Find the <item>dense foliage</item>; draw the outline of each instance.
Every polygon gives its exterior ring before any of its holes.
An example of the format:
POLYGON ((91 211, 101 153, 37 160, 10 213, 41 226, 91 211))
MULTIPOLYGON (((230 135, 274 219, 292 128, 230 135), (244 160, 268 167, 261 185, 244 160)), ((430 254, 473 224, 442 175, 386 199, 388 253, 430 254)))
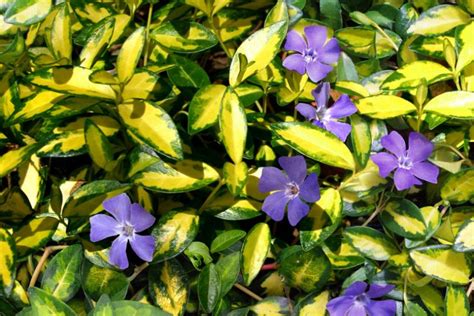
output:
POLYGON ((474 2, 433 0, 161 0, 0 0, 0 315, 336 315, 469 315, 473 299, 474 207, 474 169, 472 163, 474 132, 474 2))

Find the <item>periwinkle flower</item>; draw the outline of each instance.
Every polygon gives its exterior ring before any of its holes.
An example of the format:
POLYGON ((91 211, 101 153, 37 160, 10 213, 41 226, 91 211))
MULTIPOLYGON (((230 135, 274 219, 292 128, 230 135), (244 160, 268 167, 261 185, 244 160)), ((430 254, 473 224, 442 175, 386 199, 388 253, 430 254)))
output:
POLYGON ((262 210, 275 221, 280 221, 284 218, 285 210, 288 204, 288 218, 291 225, 293 226, 297 225, 299 221, 309 213, 310 208, 307 203, 313 203, 320 199, 320 193, 317 174, 313 173, 307 176, 307 169, 305 159, 301 156, 293 157, 279 157, 278 162, 285 172, 275 167, 264 167, 259 183, 259 190, 264 193, 268 192, 272 192, 264 201, 262 210))
POLYGON ((407 189, 413 186, 423 184, 419 179, 432 183, 437 183, 439 171, 438 167, 427 161, 433 150, 434 146, 428 139, 421 134, 416 132, 409 133, 408 150, 402 136, 397 131, 393 131, 381 139, 381 145, 391 153, 382 152, 372 155, 371 158, 377 166, 378 164, 380 176, 386 178, 394 169, 394 182, 396 187, 399 191, 407 189))
POLYGON ((155 223, 155 218, 137 203, 132 204, 129 198, 126 194, 120 194, 103 202, 103 206, 106 211, 112 215, 112 217, 104 214, 93 215, 90 219, 91 228, 90 235, 90 239, 93 243, 111 237, 118 236, 112 243, 109 257, 110 263, 122 269, 126 269, 129 265, 126 251, 129 242, 134 252, 143 260, 149 262, 152 260, 155 248, 155 239, 152 235, 145 236, 137 234, 151 227, 155 223))
POLYGON ((309 26, 304 28, 305 39, 293 30, 288 32, 284 49, 297 52, 285 58, 283 62, 283 66, 290 70, 295 71, 302 75, 306 73, 313 82, 317 82, 326 77, 333 67, 331 64, 337 63, 340 53, 340 49, 336 38, 332 38, 327 42, 327 28, 319 25, 309 26))
POLYGON ((357 109, 348 96, 344 94, 330 107, 328 105, 330 89, 330 84, 325 82, 324 82, 311 92, 317 104, 317 108, 305 103, 300 103, 296 106, 296 110, 309 121, 315 125, 325 129, 336 135, 336 136, 344 142, 351 131, 351 125, 346 123, 340 122, 338 120, 349 116, 357 112, 357 109))
POLYGON ((383 296, 390 292, 395 287, 392 285, 382 285, 372 284, 367 291, 367 283, 359 281, 357 281, 347 288, 342 295, 329 301, 326 307, 329 312, 330 316, 392 316, 396 314, 396 302, 393 300, 373 300, 383 296))

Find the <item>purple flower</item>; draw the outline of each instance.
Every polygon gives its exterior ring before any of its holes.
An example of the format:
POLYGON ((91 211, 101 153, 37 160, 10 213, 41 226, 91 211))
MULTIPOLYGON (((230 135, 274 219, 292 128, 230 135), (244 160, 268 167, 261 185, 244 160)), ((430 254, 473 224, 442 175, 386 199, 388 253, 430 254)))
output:
POLYGON ((327 29, 322 26, 315 25, 306 27, 304 29, 306 40, 295 31, 288 32, 284 49, 298 52, 287 57, 283 62, 283 66, 290 70, 295 71, 302 75, 306 73, 313 82, 317 82, 325 78, 332 69, 331 64, 337 62, 340 54, 340 49, 337 40, 333 38, 326 42, 327 38, 327 29))
POLYGON ((377 153, 370 158, 378 165, 380 176, 386 178, 394 169, 394 182, 396 187, 399 191, 407 189, 413 186, 423 184, 419 179, 432 183, 437 183, 439 171, 438 167, 426 161, 433 151, 434 145, 425 137, 421 133, 411 132, 409 135, 409 147, 407 150, 405 142, 401 135, 394 131, 381 138, 381 145, 391 153, 377 153))
POLYGON ((129 197, 125 194, 121 194, 103 202, 103 206, 107 212, 111 214, 113 217, 107 215, 101 214, 96 215, 90 218, 91 228, 90 239, 93 243, 113 236, 118 236, 113 242, 110 251, 110 263, 117 266, 121 269, 126 269, 129 265, 126 250, 129 241, 134 252, 143 260, 149 262, 152 260, 155 248, 155 241, 153 236, 144 236, 136 234, 150 228, 155 223, 155 218, 137 203, 131 204, 129 197))
POLYGON ((306 177, 307 169, 305 160, 302 155, 294 157, 281 157, 277 160, 285 172, 284 174, 280 169, 273 167, 264 167, 259 183, 259 190, 262 192, 274 192, 267 197, 264 202, 262 208, 264 212, 276 221, 281 221, 284 216, 286 206, 288 205, 288 218, 291 225, 296 226, 300 220, 308 214, 310 207, 306 202, 313 203, 320 199, 320 195, 317 175, 313 173, 306 177))
POLYGON ((309 121, 315 125, 330 131, 343 141, 345 141, 348 135, 351 131, 351 125, 346 123, 338 122, 338 120, 349 116, 357 112, 357 109, 348 96, 344 94, 330 107, 328 106, 330 87, 329 83, 324 82, 311 92, 317 103, 317 108, 305 103, 299 103, 296 107, 297 111, 309 121))
POLYGON ((342 296, 333 299, 329 301, 326 307, 329 312, 330 316, 363 316, 367 315, 372 316, 392 316, 396 314, 396 302, 393 300, 384 300, 376 301, 372 299, 381 297, 390 292, 395 287, 392 285, 383 285, 371 284, 367 292, 367 283, 359 281, 355 282, 345 290, 342 296))

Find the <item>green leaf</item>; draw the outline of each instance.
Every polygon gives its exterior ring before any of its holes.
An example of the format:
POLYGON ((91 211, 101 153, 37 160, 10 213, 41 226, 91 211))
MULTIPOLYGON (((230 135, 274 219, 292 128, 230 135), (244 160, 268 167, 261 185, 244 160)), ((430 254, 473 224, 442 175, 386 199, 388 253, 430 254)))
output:
POLYGON ((202 266, 202 265, 206 265, 212 262, 214 260, 213 259, 210 254, 209 249, 206 244, 203 243, 198 241, 193 241, 187 248, 184 252, 184 253, 190 260, 193 265, 197 270, 201 270, 202 266))
POLYGON ((396 245, 384 234, 372 228, 359 226, 357 227, 350 227, 345 229, 343 235, 352 246, 365 257, 375 260, 382 261, 388 260, 389 257, 398 253, 396 245))
POLYGON ((320 10, 320 20, 325 22, 329 26, 336 31, 342 27, 342 15, 341 17, 342 12, 340 2, 339 0, 321 0, 319 4, 320 10))
POLYGON ((258 223, 250 230, 244 241, 242 248, 242 275, 245 284, 248 285, 252 282, 260 271, 260 269, 264 262, 267 256, 267 254, 270 248, 271 238, 270 229, 267 223, 258 223))
POLYGON ((467 168, 469 169, 464 169, 459 172, 454 174, 450 174, 442 184, 440 191, 441 197, 443 200, 447 200, 454 204, 460 204, 464 203, 468 201, 474 197, 474 168, 467 168))
POLYGON ((141 101, 137 100, 132 102, 118 105, 118 111, 128 131, 154 149, 163 154, 173 159, 182 159, 183 157, 181 140, 176 127, 172 119, 167 112, 163 110, 160 106, 156 105, 149 101, 141 101))
POLYGON ((459 7, 454 5, 440 5, 429 9, 429 10, 423 12, 415 22, 408 28, 407 32, 412 34, 427 35, 437 35, 442 34, 450 30, 459 25, 465 24, 470 21, 470 15, 459 7))
POLYGON ((5 22, 12 24, 19 25, 31 25, 41 21, 48 15, 52 7, 52 0, 14 0, 5 13, 5 22))
POLYGON ((117 58, 117 74, 118 78, 121 83, 125 83, 129 81, 132 77, 135 72, 135 69, 140 58, 145 42, 145 27, 140 27, 135 30, 127 39, 123 44, 119 54, 117 58))
POLYGON ((234 230, 229 230, 224 232, 220 234, 212 241, 210 249, 212 254, 213 253, 220 252, 230 247, 238 241, 242 239, 246 235, 245 231, 236 229, 234 230))
POLYGON ((450 91, 441 94, 435 97, 428 102, 424 107, 424 111, 431 113, 433 113, 451 118, 468 119, 474 119, 474 92, 462 91, 450 91))
POLYGON ((152 234, 156 240, 154 258, 154 263, 172 258, 184 251, 195 238, 199 229, 199 217, 194 210, 188 209, 178 210, 168 212, 161 217, 157 224, 153 227, 152 234))
POLYGON ((211 84, 209 77, 205 70, 196 63, 187 58, 177 55, 170 55, 168 59, 169 63, 174 65, 174 67, 167 71, 167 73, 170 79, 175 85, 179 87, 190 88, 202 88, 206 86, 211 84))
POLYGON ((328 165, 351 170, 355 170, 355 163, 352 154, 344 143, 333 134, 323 129, 308 123, 296 122, 272 123, 271 128, 275 135, 281 139, 294 149, 304 155, 310 158, 328 165))
POLYGON ((123 273, 110 269, 102 268, 85 261, 82 273, 82 287, 85 293, 92 299, 96 301, 104 294, 107 294, 111 300, 120 300, 124 299, 127 293, 129 285, 129 282, 127 278, 123 273))
POLYGON ((128 300, 120 301, 110 301, 110 298, 107 302, 103 302, 103 304, 99 305, 103 299, 107 295, 103 295, 97 303, 96 307, 93 312, 91 316, 103 316, 126 315, 155 316, 169 316, 169 314, 156 307, 149 304, 132 301, 128 300))
POLYGON ((27 197, 19 187, 15 187, 10 190, 6 190, 0 193, 0 220, 8 222, 11 221, 15 222, 23 219, 34 212, 29 202, 27 197))
POLYGON ((209 49, 218 43, 217 37, 209 30, 200 23, 185 21, 167 21, 151 32, 151 38, 161 45, 170 50, 185 53, 194 53, 209 49))
POLYGON ((219 117, 219 125, 224 145, 228 154, 233 161, 237 164, 241 162, 243 157, 247 135, 247 118, 243 107, 238 96, 232 88, 228 87, 223 97, 219 117))
POLYGON ((29 289, 29 297, 32 309, 32 315, 57 315, 72 316, 76 316, 76 312, 67 305, 59 299, 53 296, 45 291, 38 288, 33 287, 29 289))
POLYGON ((68 247, 57 254, 53 258, 48 264, 42 277, 41 286, 46 292, 61 300, 67 302, 77 293, 80 288, 81 272, 83 257, 81 245, 76 244, 68 247))
POLYGON ((220 109, 222 99, 226 90, 225 85, 215 84, 211 84, 203 87, 197 91, 190 103, 189 107, 188 128, 188 132, 193 135, 214 125, 218 120, 220 109))
POLYGON ((469 315, 469 311, 470 309, 469 305, 469 301, 464 288, 449 285, 447 289, 445 297, 445 303, 446 315, 467 316, 469 315))
POLYGON ((232 59, 229 74, 229 82, 231 86, 235 87, 243 81, 268 65, 279 51, 282 43, 286 35, 287 27, 287 21, 281 21, 264 28, 254 33, 243 42, 236 51, 232 59))
POLYGON ((452 75, 450 70, 440 64, 430 61, 422 60, 424 61, 415 61, 403 66, 388 76, 380 87, 385 90, 407 90, 417 88, 424 78, 429 86, 434 83, 451 79, 452 75))
POLYGON ((184 269, 176 259, 171 259, 161 263, 151 264, 148 275, 150 296, 155 304, 170 314, 175 316, 184 315, 185 307, 188 297, 188 281, 186 273, 184 269))
POLYGON ((410 102, 400 97, 392 95, 380 95, 376 96, 372 96, 356 100, 355 104, 361 114, 377 119, 385 119, 392 118, 400 116, 416 111, 416 107, 410 102))
POLYGON ((470 259, 463 253, 459 253, 452 250, 449 246, 438 245, 414 249, 410 251, 410 257, 413 261, 417 269, 424 273, 426 275, 451 284, 458 284, 463 285, 468 283, 471 272, 471 266, 470 259))
POLYGON ((197 292, 200 304, 206 313, 211 313, 216 305, 220 297, 221 285, 220 277, 216 269, 214 264, 211 263, 204 268, 199 275, 197 287, 197 292))
POLYGON ((390 230, 403 237, 415 240, 423 240, 427 233, 427 229, 423 215, 418 207, 411 201, 404 199, 392 199, 385 207, 380 216, 382 223, 390 230))
POLYGON ((454 242, 453 248, 455 251, 462 252, 473 252, 474 250, 474 219, 473 219, 466 221, 459 229, 459 231, 454 242))
POLYGON ((278 271, 284 278, 286 284, 291 287, 295 287, 307 293, 321 289, 328 280, 331 270, 331 266, 329 261, 321 249, 322 248, 314 248, 308 251, 304 251, 300 246, 293 246, 284 249, 280 254, 278 259, 279 263, 278 271))
POLYGON ((58 225, 58 219, 51 217, 37 217, 39 218, 34 218, 20 227, 20 228, 13 233, 13 237, 15 240, 16 248, 18 252, 19 257, 24 257, 35 252, 36 251, 47 244, 55 232, 58 225))
POLYGON ((15 281, 16 261, 16 248, 15 243, 13 238, 6 229, 0 227, 0 250, 1 248, 0 257, 0 293, 4 293, 9 296, 13 287, 15 281))
POLYGON ((220 277, 221 285, 221 297, 224 297, 232 288, 237 281, 240 273, 241 256, 240 252, 234 252, 219 259, 215 267, 220 277))

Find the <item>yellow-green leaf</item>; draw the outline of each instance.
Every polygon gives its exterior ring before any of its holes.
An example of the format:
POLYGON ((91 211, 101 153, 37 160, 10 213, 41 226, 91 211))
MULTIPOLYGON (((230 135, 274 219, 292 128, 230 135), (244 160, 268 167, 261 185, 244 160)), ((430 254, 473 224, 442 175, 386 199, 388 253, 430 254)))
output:
POLYGON ((290 146, 302 154, 310 158, 328 165, 351 170, 355 170, 355 162, 351 152, 341 140, 331 133, 323 129, 308 123, 296 122, 285 122, 281 123, 272 124, 271 128, 276 135, 290 146))
POLYGON ((85 125, 85 139, 91 159, 100 167, 110 172, 114 166, 113 161, 113 154, 111 145, 106 136, 97 125, 96 125, 90 120, 86 120, 85 125))
POLYGON ((456 30, 456 43, 458 50, 458 54, 456 67, 456 71, 459 72, 463 69, 474 60, 474 22, 471 22, 465 26, 461 28, 456 30))
POLYGON ((126 102, 133 99, 137 99, 150 100, 157 99, 159 100, 167 94, 169 93, 170 89, 168 85, 159 77, 155 74, 149 71, 142 69, 134 71, 135 73, 125 86, 122 93, 122 99, 126 102))
POLYGON ((0 228, 0 290, 8 295, 9 295, 13 287, 15 279, 16 261, 16 249, 15 245, 14 240, 5 228, 0 228))
POLYGON ((195 238, 199 230, 199 224, 200 218, 196 211, 192 209, 181 209, 167 212, 166 214, 162 216, 157 224, 153 227, 152 234, 156 238, 156 243, 153 261, 158 262, 172 258, 184 251, 195 238))
POLYGON ((115 100, 115 92, 110 86, 91 82, 89 77, 92 73, 91 70, 79 67, 52 67, 39 70, 27 76, 27 80, 33 84, 52 90, 71 94, 87 96, 115 100))
POLYGON ((407 32, 412 34, 427 35, 436 35, 444 33, 459 25, 465 24, 470 21, 470 15, 463 10, 458 6, 445 4, 433 7, 422 13, 416 21, 408 28, 407 32))
POLYGON ((388 229, 401 236, 407 238, 417 240, 423 239, 427 233, 427 229, 423 215, 418 207, 411 201, 404 199, 392 199, 385 207, 380 216, 382 222, 388 229))
POLYGON ((19 177, 19 184, 21 189, 25 194, 28 198, 29 201, 32 208, 36 208, 39 202, 41 197, 44 190, 44 181, 46 180, 41 166, 40 159, 35 155, 31 155, 29 161, 20 166, 18 171, 19 177))
POLYGON ((244 80, 258 71, 264 68, 272 61, 276 54, 280 51, 280 47, 286 35, 287 25, 285 20, 259 30, 246 39, 235 52, 230 68, 229 79, 230 84, 234 87, 244 80))
POLYGON ((127 39, 123 44, 117 59, 117 74, 120 82, 124 83, 128 82, 133 75, 135 71, 136 66, 140 58, 145 42, 145 27, 140 27, 135 30, 127 39))
POLYGON ((51 43, 52 51, 54 55, 58 60, 64 58, 70 62, 72 57, 71 55, 73 50, 72 43, 71 19, 69 11, 69 7, 67 3, 62 4, 55 17, 53 21, 51 32, 51 43))
POLYGON ((51 9, 52 5, 52 0, 15 0, 9 7, 5 13, 5 20, 7 23, 19 25, 30 25, 38 22, 44 19, 49 13, 51 9))
POLYGON ((368 90, 361 84, 351 81, 344 81, 340 80, 342 81, 337 81, 335 85, 335 90, 339 91, 346 94, 353 96, 363 97, 367 97, 370 95, 368 90))
POLYGON ((248 169, 246 163, 242 161, 242 162, 235 164, 228 162, 224 163, 223 171, 224 179, 229 190, 234 196, 238 196, 246 184, 247 180, 247 173, 248 169))
POLYGON ((296 316, 326 316, 326 306, 329 300, 329 291, 324 291, 318 294, 313 294, 306 298, 302 301, 296 306, 296 316))
POLYGON ((350 117, 350 121, 352 129, 351 136, 351 140, 354 151, 354 155, 359 169, 361 169, 365 167, 369 158, 371 150, 372 142, 370 127, 369 123, 362 117, 356 114, 355 114, 350 117))
POLYGON ((195 134, 214 125, 218 120, 221 104, 226 88, 224 85, 216 84, 212 84, 204 87, 197 91, 190 103, 189 107, 188 130, 190 134, 195 134))
POLYGON ((273 296, 269 296, 260 301, 256 304, 250 307, 251 312, 252 315, 263 316, 272 316, 289 315, 290 313, 289 303, 289 299, 283 297, 273 296))
POLYGON ((470 309, 469 305, 469 301, 464 288, 452 286, 451 285, 447 287, 445 298, 445 316, 468 316, 470 309))
POLYGON ((352 246, 364 256, 374 260, 383 261, 388 260, 393 255, 397 254, 398 250, 392 241, 384 234, 372 228, 359 226, 357 227, 350 227, 345 230, 343 234, 352 246))
POLYGON ((50 217, 39 217, 33 219, 21 227, 13 233, 13 237, 15 240, 17 250, 20 257, 26 256, 34 252, 40 248, 46 245, 55 232, 59 222, 56 218, 50 217))
POLYGON ((474 119, 474 92, 462 91, 448 91, 433 98, 425 105, 424 110, 427 112, 431 112, 440 115, 444 116, 457 118, 462 119, 474 119))
POLYGON ((11 150, 6 153, 0 157, 0 178, 4 176, 30 158, 31 155, 37 151, 42 144, 34 143, 17 149, 11 150))
POLYGON ((22 220, 33 212, 27 197, 18 187, 15 187, 10 190, 6 190, 0 193, 0 201, 2 201, 0 204, 0 220, 9 222, 10 221, 16 222, 22 220))
POLYGON ((366 115, 373 118, 380 119, 385 119, 392 118, 410 113, 411 112, 416 111, 416 107, 410 102, 400 97, 392 95, 378 95, 376 96, 372 96, 356 100, 355 104, 361 114, 366 115))
POLYGON ((442 199, 447 200, 454 204, 460 204, 464 203, 468 201, 474 197, 474 168, 470 168, 468 169, 464 169, 455 174, 450 174, 447 178, 442 184, 440 191, 441 197, 442 199))
POLYGON ((473 219, 466 221, 460 228, 455 240, 454 243, 453 249, 459 252, 473 252, 474 250, 474 219, 473 219))
POLYGON ((100 55, 111 41, 114 30, 115 23, 115 19, 111 18, 105 19, 97 25, 89 37, 86 44, 83 48, 80 54, 79 59, 81 63, 80 66, 86 68, 91 68, 95 61, 100 55))
POLYGON ((133 182, 137 185, 143 186, 147 189, 160 192, 175 193, 192 191, 202 188, 219 179, 219 173, 211 166, 203 162, 193 160, 185 159, 172 164, 168 164, 162 161, 159 161, 140 172, 133 178, 133 182))
POLYGON ((265 223, 258 223, 249 232, 244 241, 242 248, 242 273, 245 285, 249 285, 258 274, 267 256, 271 243, 271 237, 269 225, 265 223))
POLYGON ((456 252, 447 246, 440 246, 436 245, 415 249, 410 252, 410 256, 417 268, 422 272, 427 275, 448 283, 464 285, 468 283, 471 272, 471 267, 469 258, 463 253, 456 252))
POLYGON ((168 113, 159 106, 147 101, 137 101, 118 105, 118 111, 128 131, 145 143, 161 153, 174 159, 182 159, 183 155, 181 141, 176 127, 168 113))
POLYGON ((381 87, 382 89, 393 90, 408 90, 418 87, 422 79, 425 79, 428 85, 441 81, 450 79, 452 75, 450 70, 440 64, 430 61, 424 60, 422 61, 415 61, 403 66, 388 76, 383 83, 381 87))
POLYGON ((228 87, 223 96, 219 118, 219 124, 223 142, 227 152, 234 163, 238 163, 242 161, 247 135, 247 120, 245 112, 241 104, 238 96, 232 88, 228 87))
POLYGON ((32 119, 42 114, 52 108, 56 104, 60 101, 67 97, 65 94, 49 90, 38 89, 41 90, 35 94, 27 99, 22 103, 22 107, 18 108, 9 119, 9 123, 11 124, 32 119))

